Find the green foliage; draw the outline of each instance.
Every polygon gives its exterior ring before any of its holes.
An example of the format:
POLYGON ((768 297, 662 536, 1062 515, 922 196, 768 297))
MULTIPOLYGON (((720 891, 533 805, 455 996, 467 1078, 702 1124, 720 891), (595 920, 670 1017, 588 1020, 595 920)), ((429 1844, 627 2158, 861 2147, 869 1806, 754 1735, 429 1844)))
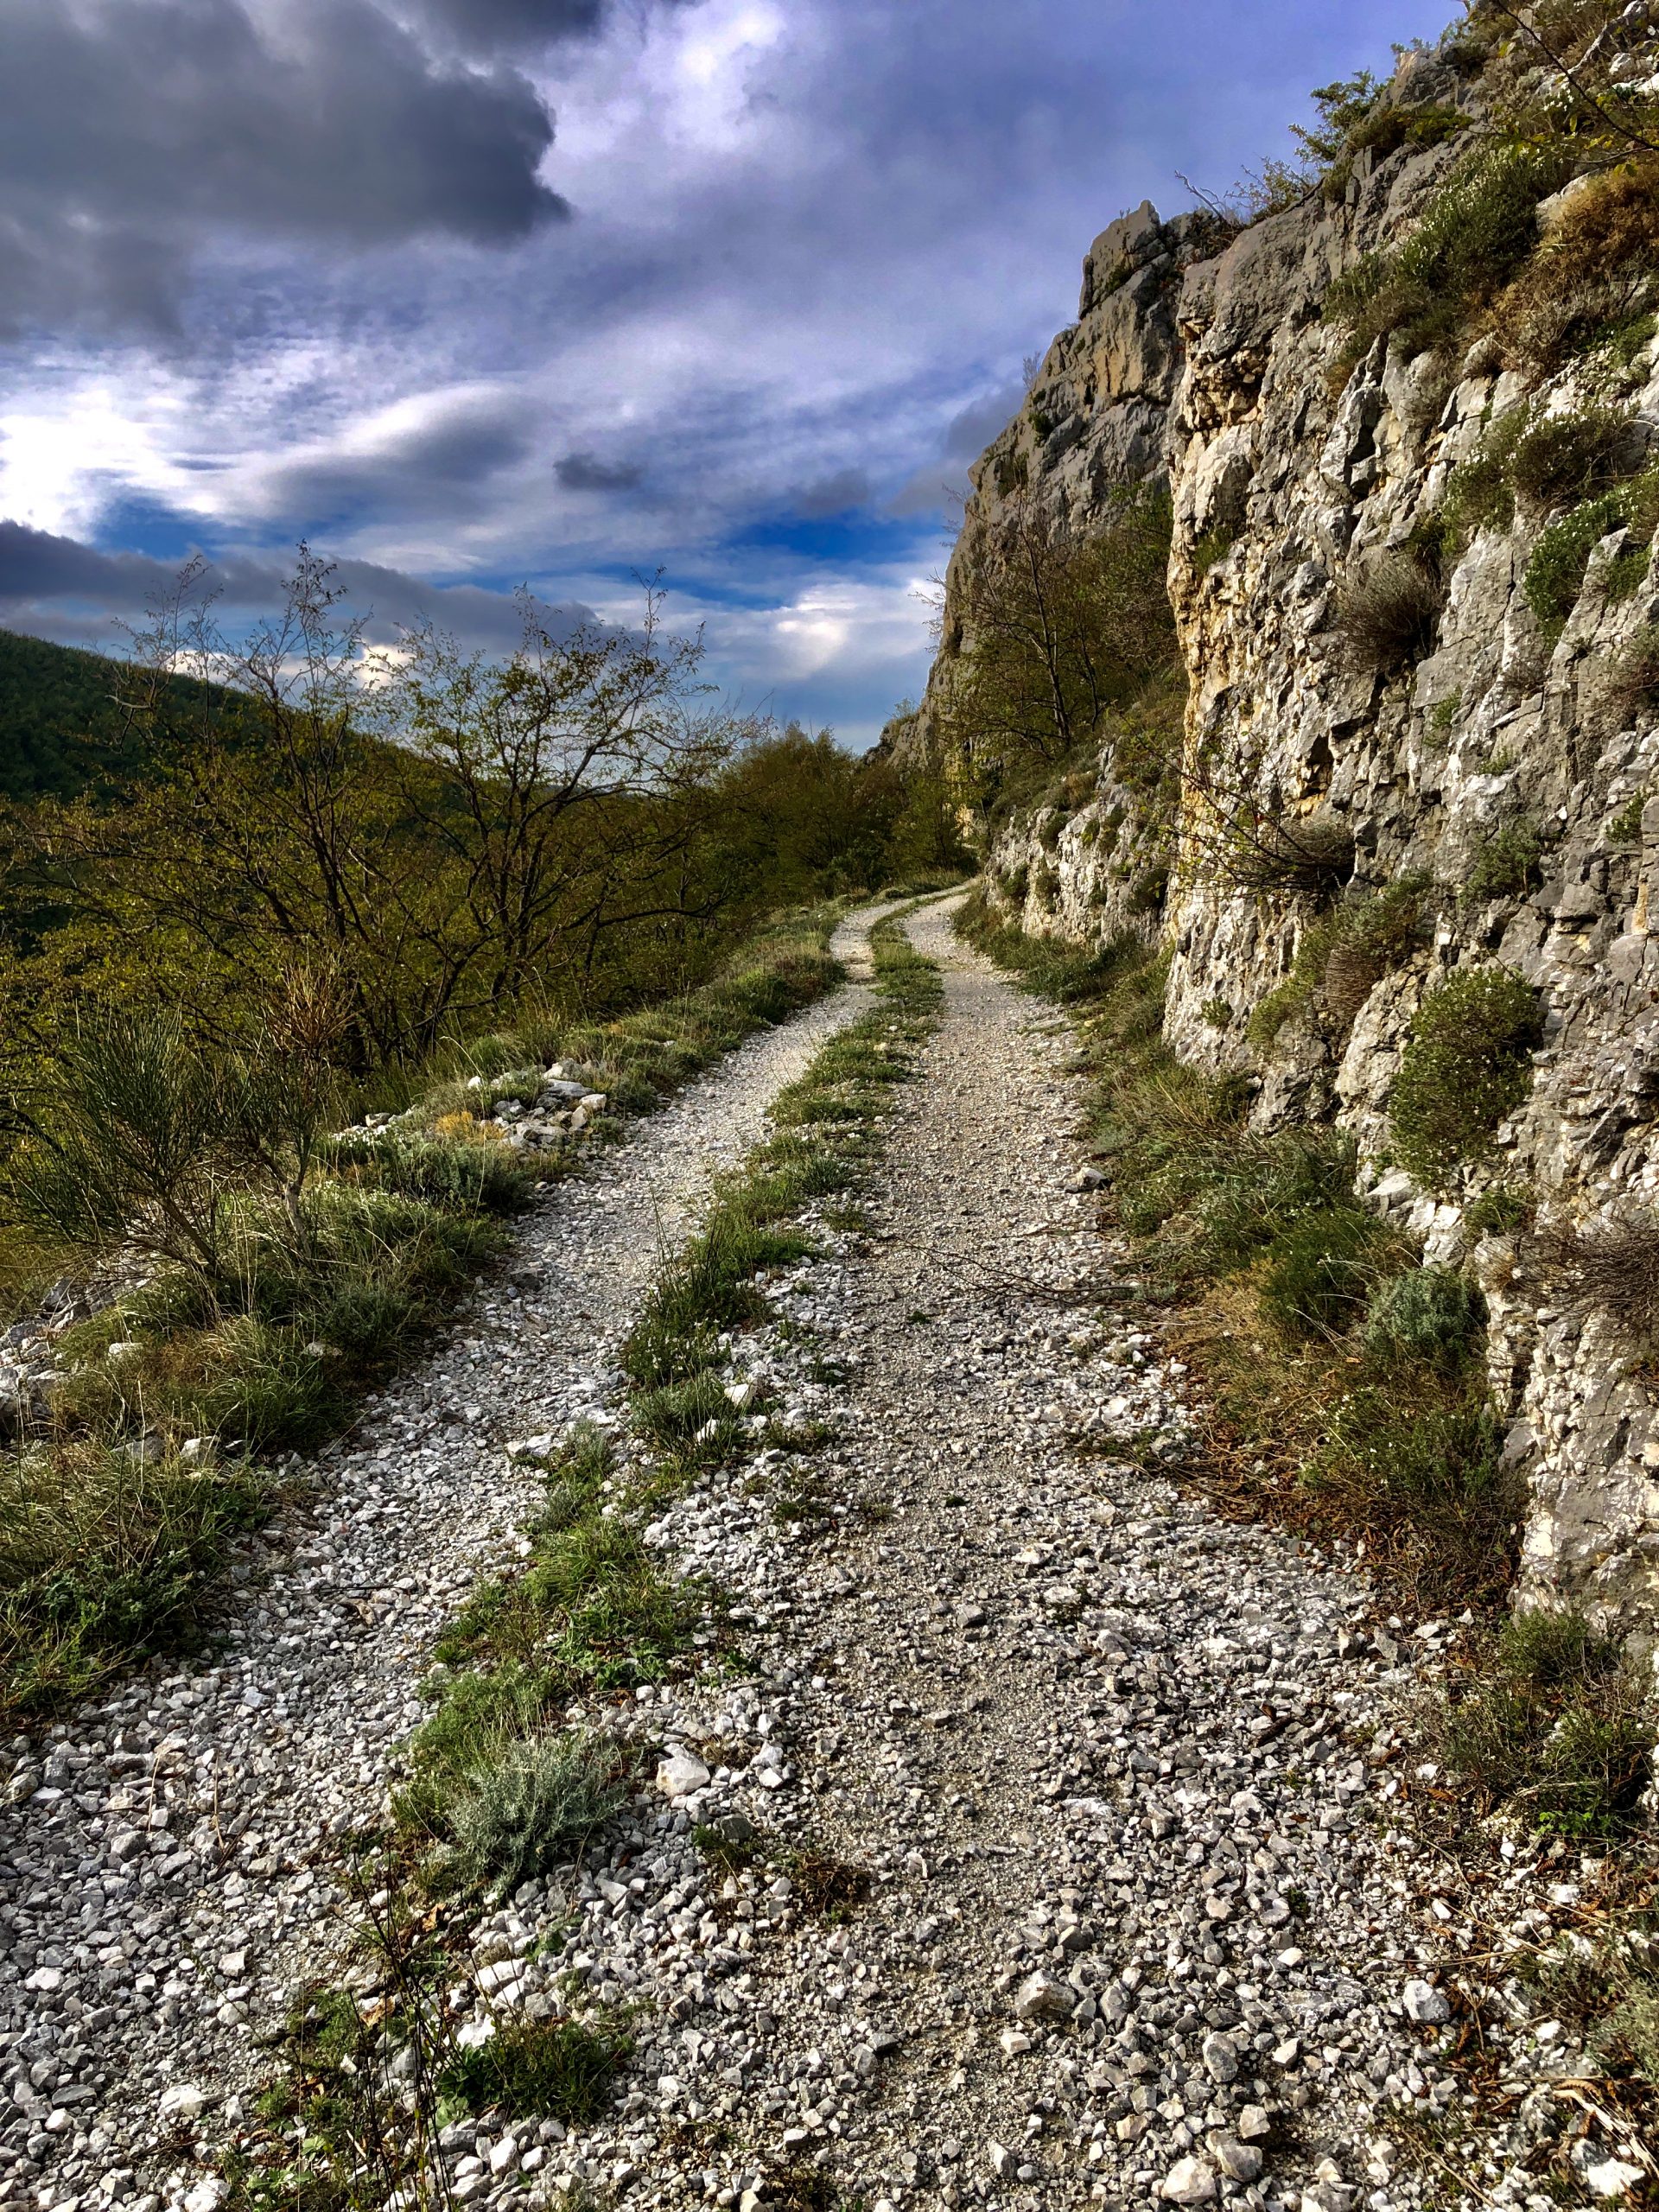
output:
POLYGON ((1377 1255, 1392 1246, 1390 1232, 1373 1216, 1351 1203, 1324 1209, 1286 1227, 1275 1238, 1257 1283, 1262 1312, 1289 1338, 1305 1338, 1338 1334, 1349 1327, 1366 1302, 1377 1255))
POLYGON ((1366 257, 1331 286, 1325 301, 1325 318, 1344 328, 1342 365, 1351 367, 1379 337, 1389 336, 1407 356, 1457 342, 1479 309, 1493 300, 1531 253, 1538 238, 1536 205, 1562 181, 1567 168, 1560 149, 1548 145, 1488 143, 1465 156, 1431 199, 1414 232, 1398 249, 1366 257))
POLYGON ((240 1465, 185 1465, 174 1457, 148 1459, 125 1450, 86 1442, 56 1447, 25 1446, 0 1462, 0 1711, 30 1716, 89 1693, 118 1667, 136 1658, 193 1647, 203 1632, 200 1589, 235 1535, 264 1517, 264 1494, 250 1471, 240 1465))
POLYGON ((1523 591, 1527 602, 1547 635, 1558 635, 1578 601, 1592 553, 1605 537, 1622 525, 1624 518, 1624 504, 1617 492, 1590 499, 1545 530, 1535 547, 1523 575, 1523 591))
POLYGON ((1344 1037, 1374 986, 1409 957, 1419 942, 1426 880, 1410 874, 1379 888, 1351 887, 1331 912, 1315 918, 1302 930, 1292 969, 1285 981, 1264 995, 1253 1010, 1246 1030, 1250 1042, 1264 1049, 1271 1046, 1288 1019, 1308 1008, 1321 1027, 1337 1038, 1344 1037))
POLYGON ((1533 1610, 1513 1614, 1484 1647, 1471 1675, 1443 1702, 1433 1727, 1434 1749, 1487 1811, 1503 1803, 1524 1810, 1535 1827, 1573 1836, 1607 1836, 1634 1827, 1649 1777, 1655 1722, 1650 1688, 1622 1659, 1618 1644, 1573 1612, 1533 1610))
POLYGON ((1624 161, 1602 174, 1582 177, 1545 242, 1499 303, 1494 317, 1510 364, 1535 373, 1553 374, 1570 363, 1599 353, 1610 362, 1629 365, 1652 334, 1653 275, 1659 251, 1659 165, 1649 160, 1624 161))
POLYGON ((1490 1408, 1470 1396, 1450 1395, 1437 1402, 1433 1393, 1395 1377, 1351 1390, 1336 1405, 1324 1443, 1309 1457, 1301 1478, 1310 1491, 1339 1504, 1345 1522, 1363 1531, 1380 1552, 1395 1554, 1396 1573, 1409 1583, 1419 1603, 1489 1602, 1506 1585, 1513 1570, 1521 1491, 1502 1458, 1502 1434, 1490 1408))
POLYGON ((437 2087, 445 2106, 470 2114, 497 2109, 507 2119, 552 2118, 575 2126, 589 2126, 604 2113, 614 2077, 632 2050, 632 2043, 622 2034, 566 2018, 559 2021, 512 2021, 502 2023, 486 2044, 455 2052, 439 2075, 437 2087))
POLYGON ((1539 882, 1545 842, 1537 823, 1524 818, 1505 823, 1490 834, 1476 849, 1471 860, 1459 892, 1459 902, 1469 907, 1493 901, 1522 898, 1539 882))
MULTIPOLYGON (((125 677, 121 664, 111 658, 0 630, 0 797, 25 802, 44 795, 70 798, 119 774, 123 764, 124 720, 120 704, 125 677)), ((176 696, 181 709, 200 702, 188 677, 176 677, 176 696)))
POLYGON ((1530 1052, 1541 1033, 1537 997, 1518 974, 1493 966, 1455 973, 1425 998, 1414 1020, 1389 1104, 1390 1135, 1395 1156, 1421 1184, 1440 1188, 1459 1166, 1483 1154, 1497 1126, 1524 1101, 1531 1087, 1530 1052))
POLYGON ((1536 1203, 1527 1191, 1499 1183, 1479 1193, 1465 1211, 1465 1225, 1471 1236, 1477 1238, 1487 1235, 1505 1235, 1521 1227, 1531 1219, 1536 1203))
POLYGON ((574 1732, 513 1738, 467 1770, 444 1808, 443 1826, 448 1838, 436 1865, 446 1883, 467 1891, 508 1895, 524 1881, 543 1876, 573 1853, 618 1808, 626 1795, 623 1763, 617 1745, 608 1738, 574 1732))
POLYGON ((906 868, 961 862, 943 791, 899 773, 884 753, 855 759, 830 741, 711 708, 699 676, 700 643, 666 636, 655 594, 636 623, 555 637, 527 599, 520 646, 494 662, 470 656, 429 629, 406 637, 385 684, 361 683, 362 626, 342 616, 328 569, 305 554, 280 614, 250 634, 221 635, 188 574, 127 663, 105 663, 129 735, 105 776, 72 802, 42 797, 7 814, 0 856, 7 892, 0 945, 0 1027, 9 1056, 51 1049, 89 1001, 167 1010, 191 1036, 239 1045, 300 982, 324 1013, 315 1043, 327 1063, 378 1090, 476 1031, 547 1018, 604 1019, 695 987, 780 902, 880 883, 900 847, 906 868), (185 666, 233 683, 180 682, 185 666))
POLYGON ((1576 503, 1614 484, 1626 472, 1631 439, 1629 418, 1602 406, 1546 415, 1529 404, 1510 408, 1488 425, 1475 452, 1455 469, 1442 514, 1454 540, 1482 527, 1508 528, 1514 519, 1517 495, 1544 510, 1576 503))
POLYGON ((537 1170, 524 1156, 500 1141, 442 1139, 413 1129, 354 1130, 328 1141, 322 1148, 322 1159, 335 1171, 397 1196, 425 1201, 451 1211, 507 1213, 527 1205, 538 1183, 537 1170))
POLYGON ((966 645, 955 661, 941 709, 940 736, 949 756, 963 766, 968 786, 983 803, 1022 789, 1095 738, 1109 710, 1128 702, 1176 662, 1175 633, 1165 582, 1173 517, 1167 491, 1140 488, 1117 493, 1103 525, 1087 537, 1072 533, 1031 497, 1013 498, 963 565, 957 607, 966 645))
POLYGON ((15 1219, 99 1257, 127 1248, 188 1270, 210 1285, 223 1276, 228 1262, 226 1208, 232 1189, 252 1185, 277 1193, 297 1231, 305 1183, 332 1098, 315 1069, 270 1053, 264 1061, 201 1047, 167 1014, 99 1010, 65 1037, 29 1090, 11 1096, 11 1116, 26 1135, 5 1166, 0 1198, 15 1219))
POLYGON ((1479 1291, 1454 1268, 1426 1265, 1404 1270, 1376 1284, 1369 1302, 1364 1334, 1366 1351, 1380 1363, 1398 1357, 1419 1360, 1451 1376, 1461 1370, 1472 1356, 1485 1323, 1485 1303, 1479 1291))

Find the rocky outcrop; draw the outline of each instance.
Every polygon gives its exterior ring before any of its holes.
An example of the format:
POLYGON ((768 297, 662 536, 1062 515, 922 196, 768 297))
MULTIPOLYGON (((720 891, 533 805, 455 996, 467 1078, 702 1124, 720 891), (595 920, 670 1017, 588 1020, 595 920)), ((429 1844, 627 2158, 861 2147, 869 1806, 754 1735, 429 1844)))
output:
MULTIPOLYGON (((1491 446, 1491 425, 1524 407, 1532 419, 1624 418, 1625 478, 1659 432, 1651 329, 1546 372, 1513 365, 1504 330, 1416 353, 1380 336, 1351 365, 1326 304, 1334 278, 1410 236, 1478 136, 1490 87, 1440 52, 1411 52, 1384 98, 1402 111, 1465 118, 1474 132, 1352 152, 1343 185, 1246 227, 1218 252, 1205 218, 1161 224, 1148 206, 1110 226, 1088 256, 1080 321, 1053 342, 1025 410, 980 462, 951 583, 1016 487, 1082 520, 1120 483, 1166 469, 1175 510, 1170 582, 1188 686, 1183 788, 1166 892, 1113 870, 1104 826, 1124 808, 1109 763, 1000 829, 988 855, 988 880, 1027 926, 1103 944, 1128 927, 1162 933, 1171 950, 1166 1032, 1185 1058, 1249 1076, 1259 1124, 1333 1120, 1359 1141, 1363 1186, 1436 1257, 1466 1260, 1489 1295, 1493 1388, 1531 1491, 1523 1573, 1534 1592, 1567 1592, 1630 1624, 1659 1618, 1659 1440, 1655 1382, 1616 1312, 1567 1298, 1501 1222, 1522 1211, 1558 1227, 1641 1223, 1659 1202, 1659 961, 1649 930, 1659 854, 1656 710, 1618 675, 1659 614, 1659 596, 1622 514, 1603 502, 1576 596, 1570 575, 1559 625, 1540 612, 1535 553, 1573 499, 1528 494, 1446 531, 1450 485, 1491 446), (1421 1183, 1394 1159, 1389 1105, 1419 1007, 1449 975, 1507 969, 1535 991, 1540 1023, 1528 1095, 1478 1154, 1421 1183), (1253 843, 1339 855, 1346 901, 1409 885, 1421 920, 1404 954, 1351 982, 1338 1019, 1316 991, 1283 988, 1331 906, 1291 868, 1229 868, 1243 822, 1253 843), (1357 651, 1343 597, 1369 579, 1439 567, 1423 640, 1395 666, 1357 651)), ((949 605, 930 699, 950 685, 965 641, 949 605)), ((1539 210, 1545 232, 1573 199, 1573 187, 1539 210)))

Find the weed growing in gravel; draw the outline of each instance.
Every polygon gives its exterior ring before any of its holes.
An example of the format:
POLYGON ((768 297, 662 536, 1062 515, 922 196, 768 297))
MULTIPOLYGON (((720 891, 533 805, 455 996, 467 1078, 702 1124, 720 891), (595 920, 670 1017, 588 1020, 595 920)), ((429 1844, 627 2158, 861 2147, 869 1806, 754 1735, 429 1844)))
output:
POLYGON ((706 1618, 710 1594, 697 1585, 671 1580, 655 1566, 631 1520, 606 1508, 614 1454, 597 1426, 581 1425, 544 1471, 546 1503, 531 1520, 531 1555, 514 1573, 482 1581, 437 1642, 434 1712, 410 1742, 411 1777, 396 1802, 404 1834, 437 1847, 433 1869, 454 1886, 513 1885, 528 1876, 530 1859, 560 1851, 598 1823, 614 1802, 623 1763, 613 1742, 557 1732, 556 1720, 572 1696, 661 1679, 706 1618))
POLYGON ((482 2046, 457 2051, 437 2078, 443 2105, 466 2113, 497 2109, 508 2120, 533 2116, 551 2118, 578 2126, 593 2122, 606 2108, 613 2080, 632 2047, 621 2033, 575 2020, 505 2023, 482 2046))
POLYGON ((1429 1720, 1430 1738, 1440 1758, 1476 1796, 1483 1812, 1508 1804, 1541 1828, 1572 1837, 1606 1836, 1633 1828, 1641 1820, 1640 1802, 1651 1779, 1656 1713, 1651 1682, 1623 1657, 1618 1640, 1601 1635, 1576 1612, 1534 1610, 1515 1613, 1481 1643, 1465 1675, 1443 1698, 1429 1720))
POLYGON ((443 1886, 501 1896, 570 1856, 622 1802, 626 1764, 611 1739, 575 1732, 515 1737, 481 1758, 461 1777, 442 1809, 442 1824, 446 1838, 432 1869, 443 1886))
POLYGON ((9 1713, 32 1713, 86 1694, 118 1666, 152 1652, 181 1649, 201 1634, 199 1585, 233 1535, 264 1517, 266 1496, 251 1471, 240 1465, 204 1469, 168 1458, 150 1461, 86 1440, 52 1452, 28 1447, 0 1461, 0 1670, 9 1713))

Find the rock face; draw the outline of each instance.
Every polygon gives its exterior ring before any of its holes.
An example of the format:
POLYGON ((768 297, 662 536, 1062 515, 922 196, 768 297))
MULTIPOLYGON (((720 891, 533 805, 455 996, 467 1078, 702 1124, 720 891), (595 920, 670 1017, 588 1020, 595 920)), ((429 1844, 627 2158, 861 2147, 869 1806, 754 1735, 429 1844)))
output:
MULTIPOLYGON (((1541 620, 1526 574, 1541 540, 1580 496, 1518 496, 1513 512, 1434 538, 1451 481, 1506 413, 1625 419, 1625 475, 1659 440, 1659 381, 1650 335, 1553 371, 1514 366, 1505 330, 1414 355, 1382 338, 1349 367, 1343 329, 1325 311, 1332 279, 1406 238, 1474 143, 1492 86, 1448 49, 1407 53, 1383 101, 1473 124, 1441 143, 1352 153, 1343 184, 1219 242, 1207 215, 1162 223, 1147 205, 1103 232, 1086 259, 1080 321, 1053 341, 1023 412, 982 456, 950 576, 939 656, 918 721, 924 741, 963 655, 963 575, 1016 492, 1084 528, 1119 485, 1166 472, 1175 512, 1169 583, 1188 683, 1183 798, 1167 832, 1169 878, 1123 856, 1133 797, 1115 785, 1110 760, 998 830, 987 858, 992 893, 1028 928, 1103 944, 1129 931, 1170 948, 1165 1031, 1184 1058, 1248 1076, 1257 1125, 1335 1122, 1359 1142, 1362 1187, 1437 1260, 1468 1262, 1488 1294, 1494 1396, 1531 1490, 1522 1577, 1532 1595, 1567 1595, 1631 1629, 1659 1618, 1659 1422, 1642 1350, 1610 1311, 1574 1302, 1541 1272, 1527 1240, 1471 1225, 1521 1211, 1564 1230, 1642 1219, 1659 1192, 1659 969, 1649 920, 1659 855, 1659 709, 1617 675, 1659 613, 1659 596, 1620 515, 1604 512, 1560 625, 1541 620), (1529 1092, 1485 1150, 1427 1187, 1390 1159, 1389 1105, 1417 1009, 1449 975, 1501 966, 1535 991, 1540 1023, 1529 1092), (1239 882, 1217 859, 1217 831, 1247 804, 1251 819, 1342 851, 1349 895, 1417 886, 1421 920, 1405 956, 1351 982, 1339 1019, 1305 992, 1274 1035, 1249 1018, 1286 979, 1325 902, 1293 886, 1239 882), (1344 588, 1416 559, 1427 530, 1439 556, 1440 605, 1419 649, 1376 671, 1355 653, 1341 608, 1344 588)), ((1545 236, 1576 187, 1540 207, 1545 236)))

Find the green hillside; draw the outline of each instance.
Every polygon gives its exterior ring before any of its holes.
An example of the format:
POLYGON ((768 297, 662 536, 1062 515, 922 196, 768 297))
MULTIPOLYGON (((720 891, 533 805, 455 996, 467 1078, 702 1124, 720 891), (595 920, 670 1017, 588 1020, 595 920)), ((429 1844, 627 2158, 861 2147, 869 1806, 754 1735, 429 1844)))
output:
POLYGON ((0 796, 22 800, 45 794, 71 796, 95 779, 118 745, 120 724, 114 697, 119 666, 110 658, 0 630, 0 796))

